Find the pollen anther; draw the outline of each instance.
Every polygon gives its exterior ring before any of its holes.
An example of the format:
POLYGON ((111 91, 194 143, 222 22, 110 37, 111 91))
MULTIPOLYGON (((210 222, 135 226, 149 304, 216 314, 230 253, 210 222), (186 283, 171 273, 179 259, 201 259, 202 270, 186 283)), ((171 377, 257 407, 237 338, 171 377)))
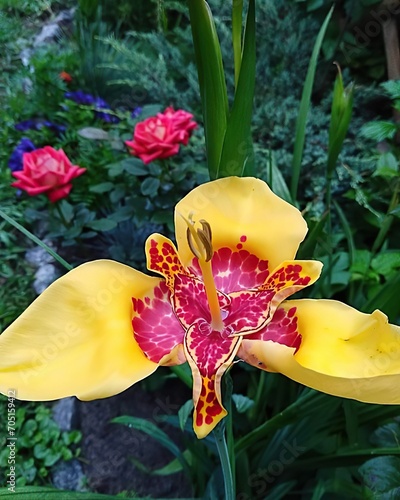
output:
POLYGON ((209 223, 203 219, 199 221, 202 227, 201 229, 195 229, 195 223, 193 220, 193 213, 190 213, 187 220, 186 218, 185 220, 188 226, 187 229, 187 239, 189 247, 193 254, 200 260, 200 259, 206 262, 210 261, 213 255, 212 238, 212 233, 211 228, 209 223))

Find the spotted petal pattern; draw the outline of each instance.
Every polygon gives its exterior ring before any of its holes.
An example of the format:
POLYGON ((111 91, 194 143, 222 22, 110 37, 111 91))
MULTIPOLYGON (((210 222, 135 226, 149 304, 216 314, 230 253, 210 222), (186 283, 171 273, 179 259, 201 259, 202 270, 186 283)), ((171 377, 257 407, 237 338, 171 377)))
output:
MULTIPOLYGON (((228 247, 223 247, 214 251, 212 259, 212 269, 216 287, 220 291, 227 294, 237 291, 257 288, 265 282, 269 274, 268 267, 268 261, 259 258, 255 255, 249 252, 244 246, 248 237, 242 235, 234 250, 228 247)), ((196 275, 200 275, 200 268, 196 257, 191 264, 191 268, 196 275)))
POLYGON ((192 371, 194 383, 193 395, 195 408, 194 419, 194 429, 199 438, 208 434, 227 413, 222 404, 220 387, 222 375, 230 365, 240 345, 241 337, 231 337, 230 331, 220 332, 213 330, 207 322, 201 319, 190 327, 185 338, 185 352, 192 371))
POLYGON ((271 340, 288 347, 294 347, 297 351, 301 344, 302 337, 298 329, 298 319, 296 315, 296 307, 286 308, 281 307, 276 310, 270 323, 258 332, 245 336, 242 342, 238 353, 238 357, 252 365, 262 369, 268 369, 264 362, 259 359, 253 348, 255 344, 253 341, 267 341, 271 340))
MULTIPOLYGON (((179 345, 183 346, 184 331, 176 317, 169 301, 170 291, 163 281, 153 291, 153 296, 147 296, 142 299, 132 298, 133 308, 133 316, 132 323, 135 339, 148 359, 156 363, 169 364, 165 362, 170 353, 179 345)), ((178 351, 175 365, 185 361, 184 356, 180 356, 178 351)))
MULTIPOLYGON (((146 244, 149 268, 163 276, 166 280, 154 290, 154 296, 138 300, 133 299, 134 312, 133 325, 135 339, 150 360, 160 364, 178 364, 187 359, 191 367, 194 381, 194 401, 195 405, 194 428, 199 437, 205 437, 226 414, 221 401, 220 384, 222 374, 231 363, 243 339, 259 340, 263 338, 282 342, 290 346, 298 345, 302 337, 292 333, 292 326, 287 327, 288 318, 280 318, 285 312, 280 312, 270 326, 268 325, 281 301, 298 290, 313 283, 319 276, 321 264, 314 261, 286 261, 270 272, 267 261, 256 257, 245 248, 246 236, 242 235, 234 250, 224 247, 214 252, 211 262, 211 270, 215 285, 222 289, 215 289, 223 323, 223 329, 212 329, 213 320, 201 268, 197 258, 193 259, 189 269, 183 265, 173 243, 162 235, 156 234, 150 236, 146 244)), ((260 362, 245 348, 239 351, 254 364, 260 362)))

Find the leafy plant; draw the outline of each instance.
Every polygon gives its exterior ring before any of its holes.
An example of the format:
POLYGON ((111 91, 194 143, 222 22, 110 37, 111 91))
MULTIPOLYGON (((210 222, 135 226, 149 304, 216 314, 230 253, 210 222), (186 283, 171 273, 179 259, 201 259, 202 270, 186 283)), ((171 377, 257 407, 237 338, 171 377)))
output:
MULTIPOLYGON (((42 404, 25 403, 17 402, 15 414, 15 435, 16 439, 15 466, 16 487, 34 484, 38 485, 49 482, 49 475, 53 466, 60 460, 66 461, 78 455, 80 451, 77 446, 81 438, 80 431, 61 431, 51 415, 51 409, 42 404)), ((7 426, 6 423, 0 431, 1 450, 0 455, 0 472, 4 478, 9 468, 9 446, 7 426)), ((2 422, 7 423, 7 398, 0 396, 0 416, 2 422)))

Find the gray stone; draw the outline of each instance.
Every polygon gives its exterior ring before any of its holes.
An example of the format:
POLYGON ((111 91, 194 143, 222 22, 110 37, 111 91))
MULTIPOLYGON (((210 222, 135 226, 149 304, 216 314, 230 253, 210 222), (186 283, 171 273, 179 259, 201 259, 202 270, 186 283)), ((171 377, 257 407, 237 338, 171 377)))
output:
POLYGON ((76 399, 73 397, 68 397, 60 400, 55 403, 52 410, 53 414, 53 418, 58 425, 62 431, 70 431, 76 428, 77 424, 76 409, 76 399))
POLYGON ((53 264, 44 264, 39 268, 35 274, 35 279, 33 285, 35 292, 39 295, 57 278, 58 274, 56 268, 53 264))
MULTIPOLYGON (((43 248, 38 246, 28 250, 25 255, 25 258, 28 263, 37 268, 38 268, 45 264, 49 264, 54 262, 54 258, 43 248)), ((53 249, 55 249, 51 241, 45 239, 43 242, 53 249)))
POLYGON ((82 467, 80 463, 77 459, 73 459, 66 462, 60 462, 53 468, 52 473, 52 481, 55 488, 63 490, 78 491, 87 491, 87 488, 85 487, 86 479, 83 473, 82 467))

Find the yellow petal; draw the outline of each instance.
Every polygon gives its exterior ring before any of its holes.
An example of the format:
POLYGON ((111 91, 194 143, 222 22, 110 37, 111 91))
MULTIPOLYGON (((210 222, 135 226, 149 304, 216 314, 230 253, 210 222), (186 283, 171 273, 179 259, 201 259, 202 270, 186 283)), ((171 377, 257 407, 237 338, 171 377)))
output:
POLYGON ((176 237, 178 245, 178 251, 184 265, 188 265, 194 258, 187 241, 187 225, 183 217, 188 218, 190 213, 193 213, 193 219, 197 222, 203 218, 210 224, 212 232, 212 242, 214 250, 225 247, 233 249, 242 248, 262 259, 268 259, 270 271, 278 266, 282 261, 293 259, 307 231, 306 223, 298 210, 274 194, 264 181, 253 178, 245 178, 229 177, 210 182, 202 185, 193 190, 176 205, 175 216, 176 237))
POLYGON ((149 277, 127 266, 112 261, 102 260, 85 264, 71 271, 50 286, 33 303, 13 324, 0 335, 0 392, 6 394, 9 389, 16 389, 18 399, 35 400, 50 400, 73 395, 85 400, 107 397, 118 393, 155 371, 158 365, 148 360, 144 355, 134 339, 132 327, 132 297, 140 297, 150 293, 153 288, 159 284, 159 279, 149 277))
POLYGON ((389 324, 386 316, 379 311, 369 314, 362 313, 340 302, 328 300, 294 300, 283 303, 281 307, 287 310, 296 307, 296 315, 298 319, 298 331, 302 336, 302 342, 297 352, 292 348, 270 341, 258 341, 244 340, 242 345, 246 344, 245 349, 249 357, 253 356, 266 366, 268 370, 279 372, 300 383, 326 393, 365 402, 383 404, 400 404, 400 327, 389 324))

